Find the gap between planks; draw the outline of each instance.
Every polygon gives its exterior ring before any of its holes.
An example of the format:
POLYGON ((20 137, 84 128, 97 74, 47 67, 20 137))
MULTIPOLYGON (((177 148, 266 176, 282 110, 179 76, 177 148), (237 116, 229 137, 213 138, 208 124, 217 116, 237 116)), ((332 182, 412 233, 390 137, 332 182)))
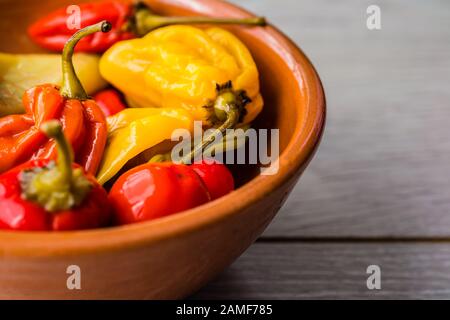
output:
POLYGON ((256 240, 257 243, 450 243, 450 237, 381 237, 272 237, 263 237, 256 240))

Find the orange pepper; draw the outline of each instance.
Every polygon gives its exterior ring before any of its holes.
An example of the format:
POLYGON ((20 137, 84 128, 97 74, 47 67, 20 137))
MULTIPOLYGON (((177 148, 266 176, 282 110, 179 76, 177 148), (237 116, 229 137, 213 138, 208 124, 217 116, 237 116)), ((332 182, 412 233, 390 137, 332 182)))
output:
POLYGON ((41 125, 46 121, 52 119, 58 119, 62 121, 64 134, 71 144, 75 154, 75 162, 81 165, 88 173, 95 174, 100 163, 107 140, 107 126, 104 114, 95 102, 89 99, 74 71, 72 60, 73 50, 77 42, 85 36, 100 31, 105 32, 109 31, 110 23, 102 22, 79 31, 67 43, 62 54, 63 64, 63 84, 60 90, 56 85, 46 84, 35 87, 26 91, 23 98, 26 113, 19 115, 10 115, 0 119, 0 172, 3 172, 17 165, 30 159, 45 158, 56 158, 56 145, 54 141, 50 141, 40 130, 41 125))

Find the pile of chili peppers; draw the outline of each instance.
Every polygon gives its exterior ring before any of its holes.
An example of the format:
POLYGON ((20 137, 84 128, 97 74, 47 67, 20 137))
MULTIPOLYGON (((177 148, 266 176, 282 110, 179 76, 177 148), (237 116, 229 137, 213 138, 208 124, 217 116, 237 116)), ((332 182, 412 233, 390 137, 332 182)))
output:
POLYGON ((261 111, 263 102, 259 89, 258 70, 249 51, 241 41, 228 31, 220 28, 200 29, 187 24, 238 24, 260 26, 265 25, 264 18, 228 19, 201 17, 165 17, 156 15, 146 5, 110 0, 80 5, 81 30, 68 29, 66 8, 52 12, 29 27, 29 36, 35 43, 49 50, 61 52, 63 85, 44 84, 28 89, 23 96, 25 113, 8 115, 0 119, 0 229, 17 230, 75 230, 126 224, 155 219, 193 208, 226 195, 235 189, 234 179, 228 168, 220 162, 204 160, 190 163, 210 145, 218 133, 224 134, 226 130, 249 124, 261 111), (89 98, 82 86, 72 62, 73 51, 103 53, 99 65, 100 75, 112 85, 89 98), (203 122, 204 129, 213 128, 212 133, 199 144, 192 146, 191 152, 183 157, 181 163, 173 163, 167 155, 171 147, 166 145, 173 131, 181 128, 191 131, 195 120, 203 122))

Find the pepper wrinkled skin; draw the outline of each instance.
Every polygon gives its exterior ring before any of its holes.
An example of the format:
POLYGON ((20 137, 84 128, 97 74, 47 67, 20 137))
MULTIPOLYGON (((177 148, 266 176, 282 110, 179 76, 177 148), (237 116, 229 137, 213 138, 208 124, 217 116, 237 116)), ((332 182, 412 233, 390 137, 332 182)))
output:
POLYGON ((114 222, 119 225, 151 220, 196 207, 210 201, 210 195, 207 188, 200 177, 190 166, 165 162, 167 163, 149 163, 141 165, 130 170, 120 176, 111 189, 108 198, 113 208, 114 222))
POLYGON ((56 162, 48 159, 37 159, 26 162, 0 175, 0 230, 54 231, 88 229, 106 226, 110 223, 111 213, 106 191, 100 186, 92 175, 87 173, 77 164, 73 163, 73 151, 68 140, 64 137, 61 123, 56 120, 48 120, 37 130, 42 130, 49 138, 53 138, 57 144, 58 154, 56 162))
POLYGON ((234 190, 234 178, 226 166, 218 162, 209 160, 198 162, 192 165, 178 164, 170 162, 154 162, 143 164, 128 171, 118 178, 111 189, 108 198, 114 210, 114 219, 116 224, 126 224, 155 219, 193 208, 226 195, 234 190))
MULTIPOLYGON (((55 213, 47 211, 38 204, 29 201, 22 198, 20 194, 20 183, 19 181, 20 173, 26 170, 45 167, 51 161, 47 159, 38 159, 27 162, 0 175, 0 204, 2 209, 0 213, 0 229, 30 231, 56 231, 88 229, 107 226, 110 222, 110 206, 107 200, 107 193, 96 181, 92 175, 87 174, 87 178, 93 186, 82 205, 74 209, 62 210, 55 213)), ((76 164, 74 164, 74 169, 82 169, 76 164)))
MULTIPOLYGON (((121 40, 133 38, 133 34, 121 30, 130 13, 131 6, 127 3, 123 1, 106 1, 77 4, 80 13, 79 20, 81 28, 92 25, 106 19, 111 22, 113 31, 109 33, 101 33, 82 39, 75 51, 96 53, 104 51, 114 43, 121 40)), ((69 38, 76 32, 77 28, 69 28, 68 20, 67 5, 42 17, 34 23, 28 29, 28 33, 31 39, 37 44, 44 48, 54 51, 61 51, 69 38)))
POLYGON ((105 117, 92 100, 81 101, 74 99, 67 99, 61 96, 59 87, 49 84, 45 84, 30 89, 25 92, 23 100, 26 110, 25 114, 7 116, 0 119, 0 172, 3 172, 29 159, 52 158, 56 155, 55 141, 50 141, 39 129, 43 122, 52 119, 60 119, 63 124, 65 134, 76 154, 76 162, 83 166, 89 173, 95 173, 98 167, 103 149, 106 142, 106 134, 107 130, 105 117))
POLYGON ((100 61, 100 71, 102 76, 125 94, 129 104, 134 107, 183 108, 189 111, 196 120, 201 120, 206 125, 212 125, 213 112, 210 107, 217 95, 217 85, 231 81, 235 90, 243 91, 252 101, 245 106, 246 111, 242 123, 249 123, 259 114, 263 106, 263 100, 260 93, 257 67, 249 51, 239 39, 229 32, 220 28, 199 29, 195 27, 183 25, 175 25, 161 28, 151 32, 142 38, 123 41, 115 44, 103 55, 100 61))
POLYGON ((86 171, 92 174, 96 173, 101 160, 107 137, 107 130, 106 119, 103 113, 96 103, 90 99, 76 74, 73 63, 73 52, 77 42, 86 36, 99 32, 108 32, 112 26, 109 22, 104 21, 80 30, 72 36, 65 46, 61 57, 62 63, 62 86, 47 84, 39 85, 26 91, 23 98, 26 114, 11 115, 0 118, 0 172, 5 171, 25 161, 32 159, 52 159, 56 154, 56 144, 45 137, 39 129, 43 122, 52 119, 60 119, 62 123, 64 134, 71 144, 76 154, 75 159, 77 163, 83 166, 86 171))
POLYGON ((178 129, 185 129, 193 132, 193 117, 184 109, 166 108, 162 109, 158 108, 127 108, 116 114, 107 118, 108 129, 109 135, 107 144, 97 177, 100 184, 103 184, 115 176, 128 161, 145 151, 166 140, 170 139, 173 132, 178 129))
MULTIPOLYGON (((155 29, 165 26, 179 24, 207 23, 210 24, 234 24, 256 26, 266 26, 265 18, 261 17, 231 18, 223 18, 196 16, 177 17, 175 16, 162 16, 155 14, 145 3, 138 1, 133 2, 118 0, 105 0, 88 3, 83 3, 78 5, 80 12, 79 20, 81 27, 88 26, 105 19, 112 23, 112 31, 108 34, 97 34, 94 36, 83 39, 77 49, 78 51, 91 52, 103 52, 113 44, 119 41, 137 36, 142 36, 155 29)), ((60 51, 70 36, 74 34, 76 29, 70 28, 67 23, 68 19, 67 8, 63 7, 42 17, 28 28, 28 33, 31 39, 37 44, 49 50, 60 51)))

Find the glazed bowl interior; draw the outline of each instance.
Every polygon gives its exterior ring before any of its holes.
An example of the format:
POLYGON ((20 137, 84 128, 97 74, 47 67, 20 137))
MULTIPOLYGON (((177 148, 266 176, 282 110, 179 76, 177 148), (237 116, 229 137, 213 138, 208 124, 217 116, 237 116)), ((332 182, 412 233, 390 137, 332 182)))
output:
MULTIPOLYGON (((306 57, 285 37, 273 27, 259 28, 237 27, 227 27, 249 47, 259 69, 262 94, 265 102, 265 107, 254 123, 255 128, 279 129, 279 170, 277 175, 260 175, 259 165, 235 165, 232 169, 238 181, 239 189, 227 196, 202 206, 179 214, 153 221, 132 225, 94 230, 71 232, 62 232, 57 234, 24 232, 17 233, 0 232, 0 239, 2 250, 16 253, 44 255, 51 253, 66 253, 72 250, 100 250, 106 247, 120 247, 138 241, 145 243, 156 241, 207 225, 259 200, 290 178, 301 168, 306 166, 318 143, 324 125, 324 99, 320 81, 306 57)), ((0 51, 14 53, 39 53, 46 52, 32 44, 26 34, 26 28, 32 21, 53 9, 58 8, 73 1, 65 1, 3 0, 0 4, 0 51)), ((250 14, 225 2, 213 1, 151 0, 147 2, 155 12, 166 15, 213 15, 243 17, 250 14)))

